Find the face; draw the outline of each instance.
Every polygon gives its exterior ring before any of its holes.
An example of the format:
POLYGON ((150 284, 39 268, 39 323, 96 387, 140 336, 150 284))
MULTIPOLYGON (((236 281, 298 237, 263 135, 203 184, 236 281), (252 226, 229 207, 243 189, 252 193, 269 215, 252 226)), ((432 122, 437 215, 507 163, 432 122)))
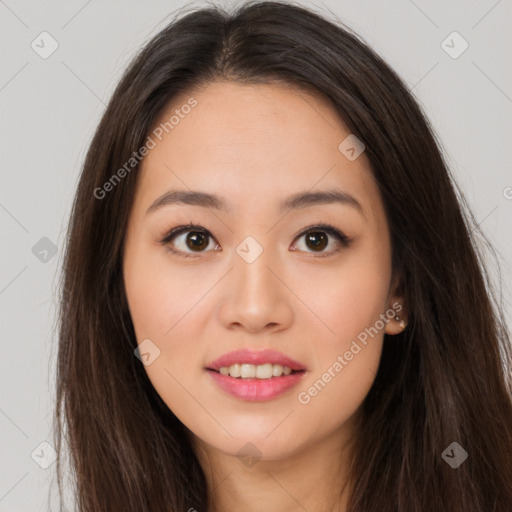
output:
POLYGON ((142 163, 126 235, 123 268, 127 299, 138 342, 149 356, 144 367, 153 386, 172 411, 201 443, 227 454, 237 454, 248 443, 256 447, 262 459, 276 460, 290 455, 349 427, 371 386, 378 368, 384 332, 393 334, 397 327, 391 308, 398 298, 394 292, 397 282, 392 278, 390 236, 382 201, 364 152, 356 158, 342 143, 350 133, 323 98, 275 85, 243 85, 227 82, 210 84, 200 92, 175 98, 155 127, 152 138, 155 144, 142 163), (238 370, 259 372, 254 378, 225 375, 227 366, 235 376, 238 370), (268 378, 268 372, 282 373, 278 364, 295 368, 291 374, 268 378), (238 350, 248 351, 214 364, 220 357, 238 350), (157 126, 175 115, 171 129, 163 130, 157 126), (189 195, 193 190, 216 197, 189 195), (261 365, 236 367, 236 363, 261 365))

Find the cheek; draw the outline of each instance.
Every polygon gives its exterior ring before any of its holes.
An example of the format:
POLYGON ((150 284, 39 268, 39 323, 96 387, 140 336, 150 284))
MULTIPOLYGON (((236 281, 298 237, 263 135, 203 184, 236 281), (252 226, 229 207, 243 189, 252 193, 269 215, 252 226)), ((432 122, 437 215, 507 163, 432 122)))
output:
POLYGON ((190 267, 180 267, 170 263, 171 259, 169 254, 162 248, 147 247, 133 247, 126 258, 124 265, 124 272, 125 288, 131 316, 138 340, 148 337, 162 340, 174 331, 174 325, 178 326, 197 302, 206 287, 205 283, 209 282, 208 276, 199 271, 195 271, 190 267))
POLYGON ((390 261, 384 257, 386 253, 380 244, 380 250, 358 251, 357 257, 347 258, 346 263, 337 267, 328 277, 328 283, 320 287, 320 281, 310 274, 310 283, 316 282, 316 287, 310 285, 309 291, 305 285, 302 293, 311 298, 311 309, 316 312, 322 321, 317 335, 313 337, 314 368, 310 376, 301 388, 298 401, 311 414, 317 413, 323 415, 326 422, 334 425, 347 419, 360 405, 373 383, 380 361, 385 324, 382 319, 385 312, 388 295, 390 274, 390 261), (324 411, 331 411, 327 416, 324 411))
MULTIPOLYGON (((332 267, 332 271, 320 268, 309 272, 307 279, 301 278, 300 296, 307 298, 306 302, 322 323, 318 332, 317 352, 323 360, 326 354, 332 357, 333 352, 347 351, 351 341, 367 329, 375 325, 386 308, 391 274, 390 262, 380 245, 380 250, 363 249, 348 255, 342 263, 332 267)), ((384 328, 379 321, 377 329, 384 328)))
POLYGON ((197 274, 190 271, 181 271, 174 266, 170 265, 165 251, 138 247, 133 247, 127 254, 123 269, 126 295, 138 345, 145 340, 151 340, 151 344, 144 345, 145 351, 150 353, 151 361, 143 367, 154 388, 167 405, 182 418, 201 417, 202 411, 183 389, 193 389, 193 384, 201 374, 202 368, 199 364, 187 366, 186 362, 196 362, 198 358, 197 349, 189 340, 199 339, 200 329, 196 320, 201 304, 197 304, 199 298, 204 293, 205 285, 197 274))
POLYGON ((170 299, 158 268, 146 260, 134 253, 125 265, 124 275, 127 300, 136 335, 139 342, 144 338, 152 338, 165 331, 171 327, 171 314, 173 310, 172 305, 168 303, 170 299), (164 314, 167 310, 168 315, 164 314))

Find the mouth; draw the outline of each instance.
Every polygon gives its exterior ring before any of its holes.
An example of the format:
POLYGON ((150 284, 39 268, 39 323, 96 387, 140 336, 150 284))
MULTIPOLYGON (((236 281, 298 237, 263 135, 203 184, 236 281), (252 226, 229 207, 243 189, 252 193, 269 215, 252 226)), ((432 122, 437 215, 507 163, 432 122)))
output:
POLYGON ((207 365, 205 369, 219 389, 231 396, 245 401, 256 402, 271 400, 289 391, 301 381, 308 370, 305 366, 288 356, 277 351, 268 349, 264 350, 239 349, 223 355, 207 365))
POLYGON ((248 363, 236 363, 229 366, 222 366, 217 369, 213 368, 206 368, 208 371, 215 372, 221 375, 237 379, 244 380, 256 379, 257 380, 266 380, 280 378, 284 376, 294 375, 300 373, 305 373, 304 369, 300 370, 278 364, 265 363, 265 364, 256 365, 248 363))
POLYGON ((293 388, 297 386, 307 372, 304 370, 294 370, 289 367, 275 368, 276 365, 262 365, 236 364, 229 367, 222 367, 218 370, 207 368, 206 369, 212 380, 220 390, 230 396, 246 402, 263 402, 272 400, 285 394, 293 388), (272 373, 276 373, 276 375, 269 375, 270 371, 269 366, 272 368, 272 373))

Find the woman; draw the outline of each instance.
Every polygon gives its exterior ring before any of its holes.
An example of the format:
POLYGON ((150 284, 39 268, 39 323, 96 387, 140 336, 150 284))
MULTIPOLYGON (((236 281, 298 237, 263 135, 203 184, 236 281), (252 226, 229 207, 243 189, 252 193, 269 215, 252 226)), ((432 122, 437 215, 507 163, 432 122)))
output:
POLYGON ((490 289, 473 233, 478 232, 463 197, 452 180, 426 118, 401 80, 374 52, 349 31, 302 7, 275 2, 252 2, 229 14, 216 7, 200 9, 173 21, 148 44, 129 67, 113 95, 87 153, 72 211, 62 287, 57 385, 56 435, 59 454, 63 439, 69 446, 79 511, 283 510, 334 511, 509 511, 512 503, 512 452, 511 347, 502 312, 490 289))

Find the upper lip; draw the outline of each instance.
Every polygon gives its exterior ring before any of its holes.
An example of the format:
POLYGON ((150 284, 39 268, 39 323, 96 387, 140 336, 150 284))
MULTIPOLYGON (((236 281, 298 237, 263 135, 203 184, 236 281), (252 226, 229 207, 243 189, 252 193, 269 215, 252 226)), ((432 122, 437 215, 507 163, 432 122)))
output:
POLYGON ((271 350, 260 350, 240 349, 225 354, 208 364, 206 368, 218 371, 222 367, 228 367, 236 363, 260 365, 268 363, 273 364, 278 364, 289 367, 296 371, 307 370, 303 365, 289 357, 277 351, 271 350))

